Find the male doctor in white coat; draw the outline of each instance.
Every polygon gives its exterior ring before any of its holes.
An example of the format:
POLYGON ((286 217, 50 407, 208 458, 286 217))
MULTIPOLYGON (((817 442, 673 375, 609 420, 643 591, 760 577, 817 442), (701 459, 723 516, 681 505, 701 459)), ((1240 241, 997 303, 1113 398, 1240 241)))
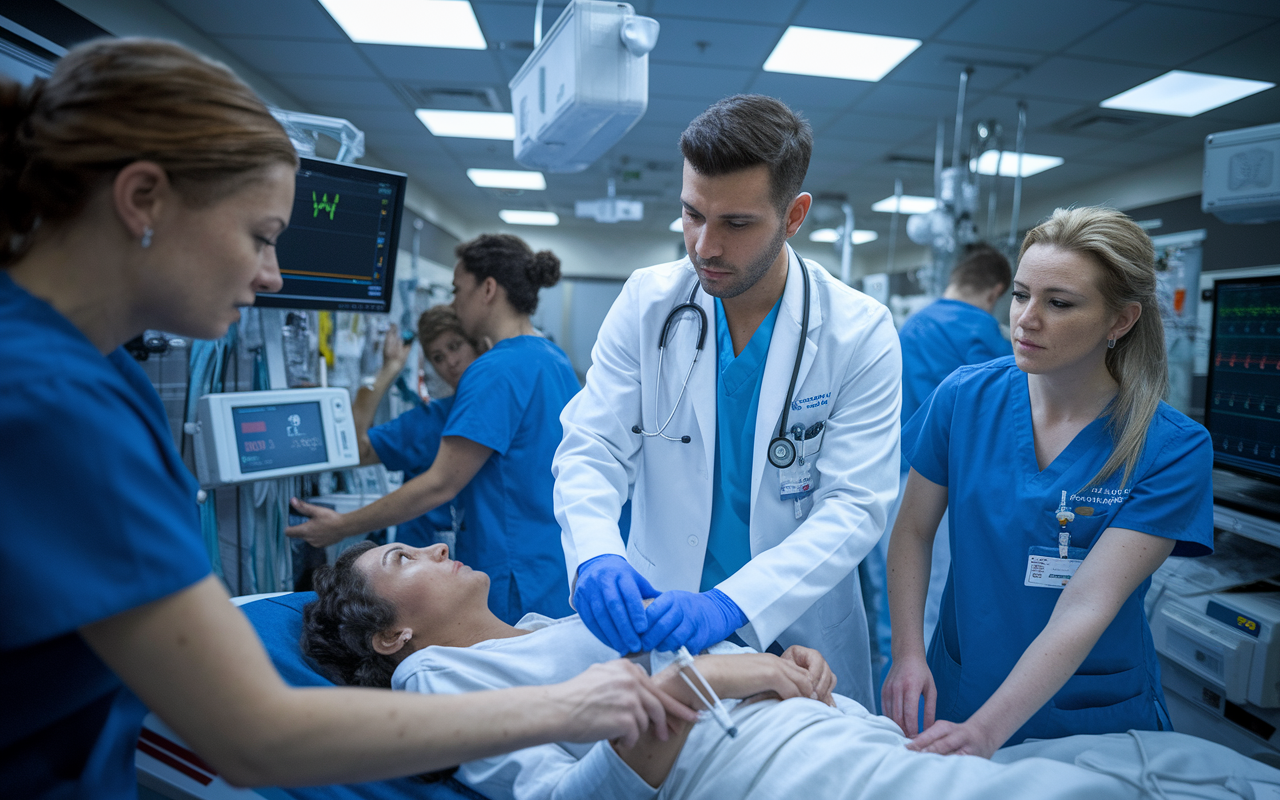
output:
POLYGON ((602 324, 585 387, 562 412, 564 437, 553 462, 555 512, 562 529, 574 605, 596 637, 622 653, 687 646, 695 653, 734 634, 759 651, 798 644, 820 650, 835 673, 841 692, 874 709, 867 628, 856 568, 883 533, 887 506, 897 497, 901 358, 888 309, 833 278, 815 262, 804 264, 785 242, 799 230, 812 201, 801 189, 812 147, 811 128, 782 102, 754 94, 721 100, 693 121, 681 136, 683 228, 688 258, 635 271, 602 324), (627 497, 633 500, 630 538, 624 547, 617 521, 627 497))

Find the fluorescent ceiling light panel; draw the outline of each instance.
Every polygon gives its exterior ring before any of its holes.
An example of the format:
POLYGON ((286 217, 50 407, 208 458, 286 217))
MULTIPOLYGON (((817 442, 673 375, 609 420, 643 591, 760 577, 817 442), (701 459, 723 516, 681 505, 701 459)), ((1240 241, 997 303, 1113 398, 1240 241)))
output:
MULTIPOLYGON (((970 160, 970 169, 984 175, 994 175, 998 164, 1000 177, 1016 177, 1018 158, 1017 152, 1003 151, 1002 158, 998 151, 990 150, 985 152, 979 158, 970 160)), ((1064 159, 1060 157, 1023 153, 1022 158, 1022 177, 1028 177, 1064 164, 1064 159)))
POLYGON ((554 226, 559 225, 559 217, 555 212, 523 210, 500 210, 499 217, 508 224, 517 225, 554 226))
POLYGON ((488 48, 469 0, 319 0, 323 6, 354 42, 363 43, 482 50, 488 48))
POLYGON ((483 139, 514 140, 514 114, 494 112, 481 112, 429 109, 419 109, 414 113, 433 135, 440 137, 474 138, 483 139))
POLYGON ((1186 117, 1192 117, 1243 98, 1274 87, 1274 83, 1175 70, 1101 102, 1102 107, 1186 117))
MULTIPOLYGON (((928 213, 936 208, 937 204, 935 198, 909 195, 902 195, 899 213, 910 214, 928 213)), ((878 212, 893 213, 895 196, 890 196, 873 204, 871 209, 878 212)))
POLYGON ((546 190, 546 185, 543 173, 534 171, 485 169, 472 168, 466 171, 468 177, 477 187, 529 190, 546 190))
MULTIPOLYGON (((835 243, 841 241, 841 236, 839 230, 832 228, 825 228, 815 230, 809 234, 809 241, 823 243, 835 243)), ((859 245, 874 241, 879 237, 876 231, 854 229, 852 240, 854 245, 859 245)))
POLYGON ((763 66, 764 71, 877 82, 922 44, 920 40, 795 26, 789 26, 763 66))
POLYGON ((677 217, 669 226, 669 231, 683 233, 682 217, 677 217))

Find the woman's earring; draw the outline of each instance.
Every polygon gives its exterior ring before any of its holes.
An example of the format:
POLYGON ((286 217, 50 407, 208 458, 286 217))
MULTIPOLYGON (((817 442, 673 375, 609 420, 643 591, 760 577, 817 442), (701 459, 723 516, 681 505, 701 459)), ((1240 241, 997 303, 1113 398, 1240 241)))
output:
POLYGON ((154 233, 153 229, 149 227, 145 227, 140 241, 140 244, 143 249, 148 249, 151 245, 154 233))
POLYGON ((1116 343, 1116 339, 1112 338, 1107 339, 1107 345, 1108 349, 1114 349, 1116 343))

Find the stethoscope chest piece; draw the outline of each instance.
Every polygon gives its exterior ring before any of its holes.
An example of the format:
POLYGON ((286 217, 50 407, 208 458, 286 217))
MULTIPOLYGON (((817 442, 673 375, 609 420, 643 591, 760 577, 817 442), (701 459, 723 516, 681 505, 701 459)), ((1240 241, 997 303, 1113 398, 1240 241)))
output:
POLYGON ((789 440, 783 437, 775 437, 769 444, 768 458, 771 464, 780 470, 788 467, 794 462, 796 455, 795 445, 789 440))

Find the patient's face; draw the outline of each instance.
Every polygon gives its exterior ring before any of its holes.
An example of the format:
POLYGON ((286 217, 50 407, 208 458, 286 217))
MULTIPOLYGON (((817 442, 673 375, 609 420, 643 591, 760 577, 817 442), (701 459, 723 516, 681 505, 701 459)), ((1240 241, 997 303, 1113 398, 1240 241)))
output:
POLYGON ((458 620, 465 614, 475 610, 473 606, 485 607, 489 585, 488 576, 450 558, 448 547, 442 543, 419 549, 398 543, 391 543, 368 550, 357 559, 355 565, 365 576, 375 594, 393 604, 397 610, 397 624, 414 628, 415 635, 424 634, 446 622, 458 620))

